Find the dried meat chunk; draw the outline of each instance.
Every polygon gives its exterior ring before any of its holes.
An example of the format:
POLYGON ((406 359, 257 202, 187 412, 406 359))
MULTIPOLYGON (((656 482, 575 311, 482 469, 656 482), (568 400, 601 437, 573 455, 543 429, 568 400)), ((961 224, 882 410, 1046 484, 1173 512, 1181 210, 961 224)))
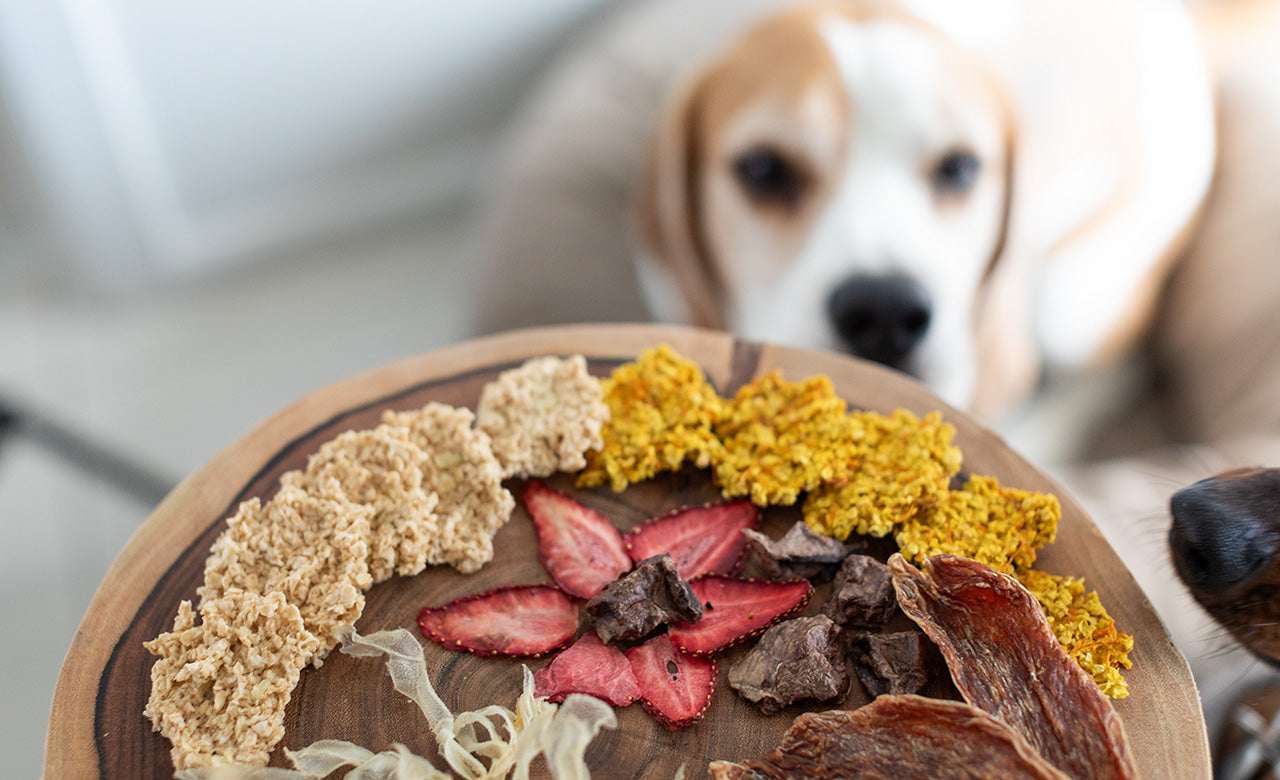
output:
POLYGON ((857 780, 1067 780, 1067 776, 1047 763, 1023 738, 999 720, 967 703, 914 696, 883 696, 857 710, 801 714, 786 733, 779 747, 757 760, 740 763, 713 761, 708 768, 714 780, 809 780, 813 778, 837 778, 857 780))
POLYGON ((942 652, 956 686, 965 700, 1011 726, 1055 766, 1072 777, 1107 778, 1133 778, 1137 776, 1120 719, 1093 679, 1072 660, 1057 641, 1036 599, 1016 580, 972 559, 943 555, 925 559, 919 571, 897 553, 890 560, 901 609, 917 622, 942 652))
POLYGON ((850 652, 856 676, 870 696, 912 694, 919 693, 930 681, 935 671, 943 666, 936 649, 920 631, 886 633, 862 633, 850 640, 850 652))
POLYGON ((476 411, 476 427, 490 436, 495 455, 501 464, 504 477, 545 477, 559 471, 576 472, 586 465, 585 452, 603 448, 601 427, 610 418, 601 383, 588 373, 585 357, 577 355, 567 358, 543 357, 530 359, 517 368, 501 373, 496 380, 484 386, 476 411))
POLYGON ((780 623, 767 630, 754 647, 730 668, 728 679, 731 687, 743 698, 757 705, 765 715, 771 715, 785 707, 800 701, 826 702, 843 696, 848 688, 848 671, 840 627, 823 615, 794 618, 780 623))
POLYGON ((639 640, 660 626, 675 622, 697 623, 703 615, 703 606, 685 580, 681 578, 670 555, 664 554, 645 559, 637 564, 633 570, 610 583, 586 604, 585 611, 598 637, 604 642, 639 640))
POLYGON ((809 579, 816 582, 829 582, 843 560, 861 545, 847 544, 828 536, 816 533, 803 522, 797 522, 777 541, 752 528, 743 530, 751 560, 771 579, 809 579))
POLYGON ((888 567, 871 556, 861 555, 851 555, 843 561, 836 576, 831 594, 823 609, 824 613, 841 626, 865 630, 879 630, 885 627, 897 612, 897 602, 892 573, 888 567))

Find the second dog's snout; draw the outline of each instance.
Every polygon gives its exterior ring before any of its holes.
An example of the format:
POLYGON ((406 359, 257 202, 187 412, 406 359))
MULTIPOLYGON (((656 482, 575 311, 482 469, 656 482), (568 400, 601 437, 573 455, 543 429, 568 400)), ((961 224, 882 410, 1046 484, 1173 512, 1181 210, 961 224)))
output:
POLYGON ((860 274, 845 279, 832 292, 828 301, 828 315, 838 335, 854 354, 899 369, 928 332, 931 318, 931 302, 925 289, 913 279, 900 275, 881 276, 860 274))
POLYGON ((1243 477, 1216 477, 1207 479, 1177 491, 1170 500, 1171 525, 1169 535, 1169 548, 1177 573, 1192 589, 1205 596, 1224 594, 1251 582, 1270 566, 1277 553, 1277 538, 1272 529, 1275 497, 1271 492, 1274 476, 1262 471, 1243 477))

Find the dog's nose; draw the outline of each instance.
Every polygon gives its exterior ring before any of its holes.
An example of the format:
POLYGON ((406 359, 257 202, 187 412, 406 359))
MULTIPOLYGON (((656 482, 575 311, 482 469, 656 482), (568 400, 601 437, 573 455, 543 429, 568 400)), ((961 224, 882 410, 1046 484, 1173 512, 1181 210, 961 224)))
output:
POLYGON ((1280 507, 1275 501, 1273 479, 1260 484, 1247 478, 1225 478, 1221 475, 1197 482, 1174 493, 1170 501, 1171 526, 1169 533, 1169 547, 1177 574, 1192 589, 1207 595, 1223 595, 1247 584, 1268 570, 1277 553, 1277 538, 1272 528, 1280 507))
POLYGON ((931 316, 931 302, 927 293, 921 285, 907 276, 857 274, 846 279, 833 290, 828 300, 828 315, 838 335, 855 355, 899 369, 928 332, 931 316))

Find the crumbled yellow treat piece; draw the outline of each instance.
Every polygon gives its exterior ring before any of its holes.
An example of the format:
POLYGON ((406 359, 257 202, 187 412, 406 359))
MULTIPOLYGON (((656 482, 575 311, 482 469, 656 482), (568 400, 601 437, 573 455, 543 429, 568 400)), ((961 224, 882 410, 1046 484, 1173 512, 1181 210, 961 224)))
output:
POLYGON ((971 477, 962 490, 947 492, 931 507, 907 520, 899 530, 895 537, 903 556, 915 562, 934 554, 948 553, 969 557, 1007 574, 1034 565, 1037 549, 1054 540, 1062 509, 1055 496, 999 486, 995 478, 975 475, 971 477))
POLYGON ((473 429, 474 415, 470 410, 433 402, 416 411, 383 413, 383 424, 406 429, 408 438, 427 455, 421 466, 424 489, 432 490, 440 497, 436 510, 438 517, 438 547, 428 557, 427 563, 447 563, 463 573, 473 573, 490 560, 493 554, 492 537, 508 520, 514 508, 514 497, 502 485, 502 469, 493 453, 489 437, 485 432, 473 429))
POLYGON ((930 413, 922 420, 907 410, 900 409, 888 416, 866 411, 853 414, 854 439, 860 447, 856 467, 846 481, 824 486, 809 495, 804 504, 804 518, 815 531, 844 540, 852 533, 882 537, 938 501, 947 491, 951 478, 959 471, 962 459, 960 449, 953 445, 954 426, 942 422, 940 413, 930 413))
POLYGON ((317 667, 361 615, 364 604, 364 590, 372 584, 367 561, 371 511, 363 505, 312 495, 295 486, 286 485, 264 506, 255 498, 242 502, 213 546, 205 567, 204 583, 198 590, 202 604, 219 599, 233 589, 259 594, 279 592, 300 611, 305 627, 318 639, 318 650, 312 661, 317 667))
POLYGON ((776 371, 761 376, 739 389, 715 431, 724 443, 724 453, 714 465, 714 479, 726 497, 748 496, 757 506, 794 504, 802 492, 847 479, 861 451, 853 419, 846 412, 846 402, 837 396, 828 377, 819 374, 798 382, 788 382, 776 371))
POLYGON ((677 470, 687 461, 703 469, 718 460, 723 448, 713 429, 722 416, 725 403, 709 383, 698 365, 684 358, 665 344, 653 349, 645 350, 637 361, 619 366, 604 383, 605 404, 609 407, 610 419, 602 428, 603 447, 587 453, 587 466, 579 475, 577 484, 584 488, 608 483, 617 492, 631 483, 646 480, 660 472, 677 470))
POLYGON ((1101 603, 1095 591, 1085 592, 1083 579, 1057 576, 1030 569, 1017 573, 1018 579, 1037 599, 1045 611, 1054 634, 1067 652, 1097 683, 1102 691, 1113 698, 1123 698, 1128 695, 1127 684, 1119 670, 1131 668, 1132 664, 1128 656, 1134 645, 1132 636, 1119 630, 1101 603))
POLYGON ((171 742, 171 756, 176 769, 234 763, 265 766, 272 748, 283 736, 284 710, 308 660, 317 654, 317 638, 305 629, 298 607, 288 602, 282 592, 259 594, 230 589, 216 598, 204 600, 199 609, 201 624, 197 626, 190 601, 182 601, 172 629, 143 644, 158 659, 151 668, 152 689, 144 714, 152 721, 153 727, 171 742))
POLYGON ((489 435, 495 455, 502 466, 504 477, 545 477, 559 471, 578 471, 586 466, 586 451, 602 449, 601 428, 610 417, 601 383, 589 374, 584 356, 577 355, 566 359, 550 357, 535 358, 514 369, 505 372, 484 387, 476 410, 476 427, 489 435))
POLYGON ((371 430, 348 431, 325 443, 310 457, 306 470, 289 472, 281 476, 281 484, 296 486, 315 496, 322 496, 335 486, 339 488, 337 498, 368 506, 372 513, 369 543, 369 570, 374 583, 381 582, 396 574, 410 576, 419 573, 439 546, 438 519, 435 513, 438 495, 424 490, 421 466, 427 455, 410 441, 404 429, 383 425, 371 430))

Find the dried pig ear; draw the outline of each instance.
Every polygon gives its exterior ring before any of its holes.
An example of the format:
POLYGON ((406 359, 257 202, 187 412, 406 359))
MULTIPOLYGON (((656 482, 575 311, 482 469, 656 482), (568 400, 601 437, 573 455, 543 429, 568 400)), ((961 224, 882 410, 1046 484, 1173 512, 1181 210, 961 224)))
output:
POLYGON ((1110 702, 1090 676, 1070 658, 1055 637, 1036 599, 1016 580, 972 559, 943 555, 925 559, 919 571, 897 553, 889 559, 901 609, 924 629, 943 654, 957 688, 966 701, 1007 723, 1053 764, 1072 777, 1109 778, 1135 778, 1136 773, 1121 722, 1110 702))

